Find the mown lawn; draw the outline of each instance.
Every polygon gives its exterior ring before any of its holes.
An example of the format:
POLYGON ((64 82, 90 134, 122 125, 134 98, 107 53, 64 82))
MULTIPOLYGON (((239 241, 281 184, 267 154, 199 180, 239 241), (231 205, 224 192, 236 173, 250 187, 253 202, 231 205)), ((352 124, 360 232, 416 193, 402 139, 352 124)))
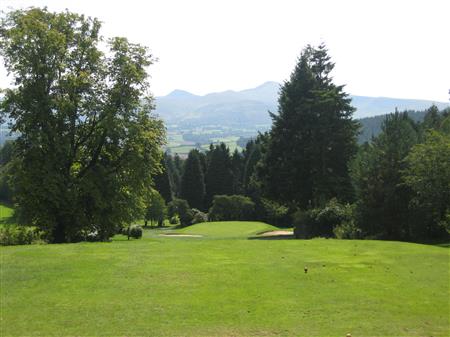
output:
MULTIPOLYGON (((127 241, 120 237, 110 243, 90 243, 1 247, 1 336, 344 336, 347 332, 355 336, 449 336, 449 248, 397 242, 329 240, 246 240, 245 235, 229 238, 230 227, 219 232, 220 223, 199 225, 181 231, 207 235, 202 238, 170 238, 159 236, 164 230, 147 231, 144 239, 127 241), (304 274, 304 266, 308 266, 308 273, 304 274)), ((243 232, 258 233, 260 224, 241 223, 243 232)), ((224 223, 238 230, 240 223, 224 223)))
POLYGON ((0 222, 3 221, 7 220, 12 217, 13 213, 13 209, 3 204, 0 204, 0 222))

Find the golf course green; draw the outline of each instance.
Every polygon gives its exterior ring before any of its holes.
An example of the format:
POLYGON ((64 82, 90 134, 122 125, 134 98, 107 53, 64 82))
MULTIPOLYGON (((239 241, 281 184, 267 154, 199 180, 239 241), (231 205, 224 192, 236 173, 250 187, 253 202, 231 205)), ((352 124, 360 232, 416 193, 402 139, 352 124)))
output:
POLYGON ((1 336, 337 336, 345 336, 348 332, 354 337, 367 336, 449 336, 449 249, 443 247, 399 242, 320 239, 304 240, 258 238, 256 234, 277 228, 266 224, 246 222, 216 222, 199 224, 178 230, 168 229, 146 229, 142 240, 128 240, 119 234, 110 243, 87 243, 15 246, 1 247, 1 336), (175 237, 174 233, 198 236, 192 237, 175 237))

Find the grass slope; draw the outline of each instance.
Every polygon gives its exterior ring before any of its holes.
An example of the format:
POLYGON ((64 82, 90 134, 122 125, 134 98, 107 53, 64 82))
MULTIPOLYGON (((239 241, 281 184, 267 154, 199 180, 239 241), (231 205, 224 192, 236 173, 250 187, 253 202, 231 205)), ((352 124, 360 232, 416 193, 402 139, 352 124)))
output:
POLYGON ((229 221, 225 222, 211 222, 201 223, 183 228, 175 233, 185 234, 202 235, 211 238, 244 238, 268 231, 276 230, 279 228, 260 222, 229 221))
POLYGON ((12 217, 13 213, 13 209, 3 204, 0 204, 0 221, 6 220, 11 217, 12 217))
MULTIPOLYGON (((1 247, 1 336, 286 336, 345 336, 349 331, 354 336, 449 336, 449 249, 439 247, 397 242, 329 240, 260 240, 192 238, 171 239, 157 236, 161 231, 151 230, 144 239, 106 243, 91 243, 1 247), (303 266, 308 266, 310 272, 304 273, 303 266)), ((220 224, 199 225, 189 230, 199 229, 204 234, 236 226, 244 230, 244 225, 220 224)))

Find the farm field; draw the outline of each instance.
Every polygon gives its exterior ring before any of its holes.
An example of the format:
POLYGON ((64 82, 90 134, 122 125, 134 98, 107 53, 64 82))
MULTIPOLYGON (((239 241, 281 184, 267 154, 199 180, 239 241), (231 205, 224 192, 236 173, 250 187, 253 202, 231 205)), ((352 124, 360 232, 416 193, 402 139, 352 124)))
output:
POLYGON ((323 239, 295 240, 246 239, 274 227, 262 223, 224 222, 200 224, 179 230, 165 229, 147 229, 142 239, 129 241, 119 234, 111 243, 87 243, 1 247, 1 336, 308 336, 345 336, 348 332, 355 336, 449 336, 449 248, 399 242, 330 240, 323 239), (163 237, 164 233, 197 234, 204 237, 163 237), (309 273, 303 272, 306 265, 309 273))

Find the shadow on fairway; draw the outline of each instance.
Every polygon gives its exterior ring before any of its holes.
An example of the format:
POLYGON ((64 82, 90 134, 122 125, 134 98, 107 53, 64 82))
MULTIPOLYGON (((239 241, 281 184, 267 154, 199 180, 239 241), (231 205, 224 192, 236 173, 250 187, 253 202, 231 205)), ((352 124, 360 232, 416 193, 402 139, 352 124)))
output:
POLYGON ((253 236, 248 238, 248 240, 290 240, 295 239, 294 235, 274 235, 272 236, 253 236))

